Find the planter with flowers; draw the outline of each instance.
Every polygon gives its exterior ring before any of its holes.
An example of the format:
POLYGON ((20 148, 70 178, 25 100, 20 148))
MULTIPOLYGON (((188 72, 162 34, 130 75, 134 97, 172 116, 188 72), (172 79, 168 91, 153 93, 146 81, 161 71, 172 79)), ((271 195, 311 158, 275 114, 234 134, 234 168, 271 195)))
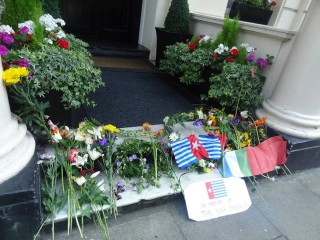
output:
POLYGON ((160 68, 179 78, 180 82, 187 85, 191 85, 190 91, 195 92, 200 85, 202 99, 206 104, 218 107, 226 107, 230 110, 237 112, 238 109, 246 109, 252 113, 261 103, 262 98, 260 94, 263 84, 263 78, 261 75, 261 70, 272 64, 272 56, 267 55, 266 58, 256 57, 255 52, 256 49, 246 44, 241 44, 238 48, 236 45, 237 34, 239 29, 239 25, 237 21, 226 19, 222 30, 218 35, 216 39, 203 35, 193 37, 189 43, 178 43, 168 47, 165 53, 166 58, 161 61, 160 68))
MULTIPOLYGON (((66 23, 61 19, 54 19, 50 14, 44 14, 38 20, 40 25, 43 29, 45 38, 41 41, 35 41, 36 24, 32 21, 20 22, 16 31, 10 25, 0 25, 0 47, 4 71, 11 67, 22 66, 27 67, 32 77, 30 83, 30 87, 39 101, 48 102, 46 106, 45 113, 50 116, 53 121, 65 125, 74 126, 74 118, 79 114, 83 115, 79 109, 84 105, 94 105, 94 102, 89 99, 88 94, 103 85, 101 77, 101 71, 93 67, 90 54, 86 48, 88 44, 63 31, 62 26, 66 23)), ((12 111, 18 114, 26 115, 23 104, 18 99, 12 96, 12 111)))
POLYGON ((267 25, 270 19, 273 12, 272 7, 276 6, 276 2, 275 1, 267 0, 235 0, 231 8, 229 15, 230 18, 235 18, 237 15, 239 18, 239 20, 249 22, 260 24, 267 25))
POLYGON ((189 5, 187 0, 172 0, 169 10, 164 23, 164 28, 156 27, 157 41, 156 64, 156 66, 159 66, 160 62, 164 57, 164 52, 167 46, 174 44, 178 42, 185 42, 193 36, 189 32, 189 20, 190 16, 189 9, 189 5))

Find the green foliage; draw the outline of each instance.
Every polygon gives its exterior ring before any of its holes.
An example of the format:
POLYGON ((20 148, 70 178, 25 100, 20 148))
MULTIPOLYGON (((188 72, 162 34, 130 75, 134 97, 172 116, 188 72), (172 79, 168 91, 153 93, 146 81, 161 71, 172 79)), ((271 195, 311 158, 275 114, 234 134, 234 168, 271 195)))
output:
POLYGON ((189 31, 189 21, 190 17, 188 0, 172 0, 169 9, 168 13, 165 19, 164 26, 167 31, 187 34, 189 31))
POLYGON ((224 25, 223 24, 222 30, 217 36, 213 44, 213 48, 217 48, 219 44, 223 43, 222 44, 231 48, 231 47, 236 46, 237 42, 238 33, 240 29, 239 23, 237 19, 236 20, 232 20, 228 18, 225 18, 224 25))
MULTIPOLYGON (((93 67, 90 55, 84 48, 79 48, 80 52, 72 47, 68 50, 59 48, 59 47, 46 44, 40 44, 36 54, 27 47, 14 51, 15 54, 21 57, 29 59, 31 65, 30 69, 34 86, 35 86, 38 97, 42 97, 51 90, 61 91, 62 97, 61 101, 64 105, 66 109, 77 108, 82 104, 91 105, 95 103, 88 98, 88 94, 103 85, 101 77, 101 71, 93 67)), ((75 42, 80 45, 80 39, 75 42)))
POLYGON ((39 0, 4 0, 5 8, 0 20, 1 24, 8 25, 14 28, 17 28, 19 23, 24 22, 30 20, 35 23, 35 34, 34 34, 36 42, 41 42, 44 37, 44 33, 43 28, 40 24, 38 20, 43 14, 42 2, 39 0))
POLYGON ((209 90, 207 99, 210 98, 217 100, 222 105, 220 106, 229 107, 236 111, 238 110, 242 111, 247 110, 251 113, 253 113, 255 109, 259 107, 263 99, 261 93, 263 85, 263 82, 260 77, 258 68, 256 66, 240 64, 236 63, 228 63, 224 65, 221 75, 214 76, 210 78, 211 86, 209 90), (256 72, 253 76, 252 71, 256 72))
POLYGON ((43 6, 44 12, 49 14, 53 16, 54 18, 58 18, 62 15, 60 13, 59 0, 43 0, 43 6))

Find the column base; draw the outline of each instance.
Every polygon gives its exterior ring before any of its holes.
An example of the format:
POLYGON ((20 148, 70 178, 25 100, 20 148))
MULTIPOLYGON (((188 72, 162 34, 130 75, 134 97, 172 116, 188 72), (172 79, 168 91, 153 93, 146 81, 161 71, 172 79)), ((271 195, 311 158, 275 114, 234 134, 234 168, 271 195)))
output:
POLYGON ((278 131, 298 138, 311 139, 320 139, 320 116, 315 116, 300 114, 286 109, 282 109, 274 105, 270 99, 266 99, 262 104, 263 108, 257 109, 256 114, 259 118, 263 117, 267 117, 266 125, 271 128, 278 131))

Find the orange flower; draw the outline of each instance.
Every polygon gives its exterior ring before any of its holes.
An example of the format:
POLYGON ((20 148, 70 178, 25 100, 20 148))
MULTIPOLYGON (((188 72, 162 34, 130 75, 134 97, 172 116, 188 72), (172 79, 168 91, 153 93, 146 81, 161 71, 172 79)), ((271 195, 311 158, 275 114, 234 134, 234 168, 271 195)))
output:
POLYGON ((254 120, 254 125, 258 126, 259 127, 263 126, 267 119, 267 117, 262 117, 262 118, 255 121, 254 120))
POLYGON ((162 129, 158 130, 157 132, 155 132, 154 136, 155 138, 159 136, 160 135, 161 135, 165 132, 164 129, 162 129))
POLYGON ((219 136, 220 134, 220 130, 215 130, 214 132, 214 136, 219 136))
POLYGON ((147 122, 145 122, 144 124, 143 122, 142 129, 144 131, 150 132, 151 130, 151 124, 147 122))
POLYGON ((67 137, 69 133, 67 132, 69 131, 64 130, 60 130, 60 135, 63 137, 67 137))

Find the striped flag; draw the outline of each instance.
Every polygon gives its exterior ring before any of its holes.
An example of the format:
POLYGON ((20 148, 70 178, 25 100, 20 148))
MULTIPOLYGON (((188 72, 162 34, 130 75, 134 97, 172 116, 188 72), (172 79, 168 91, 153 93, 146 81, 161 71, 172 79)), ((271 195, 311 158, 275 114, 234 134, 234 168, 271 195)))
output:
POLYGON ((266 173, 275 169, 276 165, 280 165, 286 163, 286 141, 283 140, 281 136, 276 136, 268 139, 255 147, 248 147, 244 149, 237 150, 228 152, 225 153, 222 163, 219 168, 224 178, 225 177, 245 177, 254 176, 266 173))
POLYGON ((206 187, 209 199, 212 199, 224 197, 228 196, 226 189, 225 184, 223 179, 219 180, 215 180, 210 182, 205 182, 206 187))
POLYGON ((202 145, 207 151, 211 160, 220 160, 221 156, 221 144, 220 140, 218 136, 200 135, 199 136, 199 141, 202 145))
POLYGON ((199 160, 205 157, 208 157, 209 155, 202 145, 200 143, 196 138, 195 135, 190 135, 190 136, 184 139, 175 141, 171 143, 171 146, 177 163, 179 168, 186 168, 195 163, 199 160))

